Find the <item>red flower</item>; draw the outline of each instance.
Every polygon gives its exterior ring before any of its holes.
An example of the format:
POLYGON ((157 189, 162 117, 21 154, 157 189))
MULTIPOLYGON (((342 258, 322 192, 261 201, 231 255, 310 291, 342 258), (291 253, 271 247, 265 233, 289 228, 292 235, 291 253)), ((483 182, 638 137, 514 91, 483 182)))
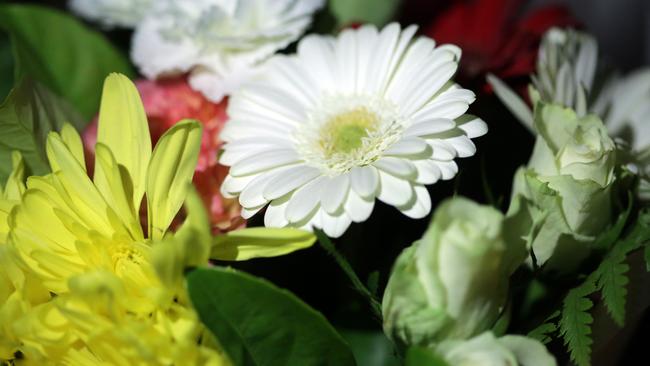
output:
MULTIPOLYGON (((193 181, 204 202, 211 216, 213 233, 228 231, 245 225, 245 221, 239 216, 241 208, 236 200, 226 199, 221 196, 219 189, 228 172, 228 168, 218 164, 217 155, 222 143, 218 136, 227 120, 226 110, 227 104, 227 98, 217 104, 208 101, 202 94, 191 89, 184 77, 159 81, 139 80, 135 82, 137 88, 140 93, 149 124, 153 144, 161 137, 163 133, 180 120, 187 118, 199 120, 203 125, 203 131, 200 154, 193 181)), ((87 161, 92 162, 97 131, 97 118, 86 129, 83 134, 84 144, 90 157, 87 161)))
MULTIPOLYGON (((559 6, 548 6, 537 9, 523 16, 518 16, 522 9, 522 0, 474 0, 472 1, 458 1, 437 17, 433 24, 423 32, 438 43, 450 43, 458 45, 462 50, 463 54, 459 71, 459 80, 463 83, 485 85, 485 74, 492 73, 503 79, 512 79, 526 77, 534 71, 540 39, 547 30, 554 26, 565 27, 577 24, 566 8, 559 6)), ((527 82, 527 77, 521 80, 527 82)))

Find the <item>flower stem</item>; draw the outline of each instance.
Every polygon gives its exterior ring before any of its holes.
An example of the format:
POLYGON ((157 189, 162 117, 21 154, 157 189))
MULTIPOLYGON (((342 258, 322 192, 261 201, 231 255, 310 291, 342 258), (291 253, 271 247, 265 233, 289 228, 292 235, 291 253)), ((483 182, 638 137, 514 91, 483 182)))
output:
POLYGON ((382 315, 381 304, 363 283, 359 278, 350 264, 347 260, 336 248, 330 239, 320 230, 315 230, 315 233, 322 248, 331 256, 332 256, 351 282, 355 290, 367 299, 367 300, 375 318, 380 322, 382 321, 382 315))

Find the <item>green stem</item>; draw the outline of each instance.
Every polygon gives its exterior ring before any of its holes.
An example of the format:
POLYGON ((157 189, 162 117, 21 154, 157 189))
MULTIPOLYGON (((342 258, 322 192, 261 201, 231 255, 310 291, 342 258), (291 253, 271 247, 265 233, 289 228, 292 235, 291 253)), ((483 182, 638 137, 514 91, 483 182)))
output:
POLYGON ((382 316, 381 304, 362 282, 359 278, 350 264, 347 260, 336 248, 329 238, 320 230, 315 230, 316 235, 321 246, 330 256, 332 256, 339 266, 347 276, 356 291, 366 298, 373 313, 377 320, 381 322, 382 316))

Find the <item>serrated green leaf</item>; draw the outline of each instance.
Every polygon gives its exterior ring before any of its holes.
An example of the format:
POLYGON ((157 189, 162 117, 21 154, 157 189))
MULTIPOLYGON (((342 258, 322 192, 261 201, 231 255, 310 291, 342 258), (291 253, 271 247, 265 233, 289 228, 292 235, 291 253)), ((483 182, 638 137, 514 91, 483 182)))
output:
POLYGON ((634 200, 630 193, 628 200, 628 206, 625 211, 621 213, 618 217, 616 221, 612 226, 597 237, 593 245, 593 248, 599 250, 606 250, 611 248, 616 242, 620 237, 623 230, 626 225, 633 206, 634 200))
POLYGON ((50 131, 59 131, 65 122, 80 121, 79 117, 66 102, 56 96, 43 86, 31 80, 25 80, 12 90, 0 107, 0 166, 0 181, 5 181, 11 170, 11 151, 19 151, 25 160, 25 164, 32 175, 42 175, 50 171, 45 154, 45 142, 50 131))
POLYGON ((559 310, 554 312, 543 321, 545 322, 535 328, 526 335, 531 338, 536 339, 545 344, 549 343, 552 339, 551 334, 557 332, 558 328, 557 324, 550 321, 557 318, 562 314, 559 310))
POLYGON ((132 76, 134 73, 127 58, 111 45, 101 33, 92 30, 73 17, 63 12, 50 8, 36 5, 14 4, 2 4, 0 8, 0 27, 9 32, 14 51, 16 80, 27 75, 41 82, 57 94, 68 100, 82 115, 86 123, 97 113, 104 79, 110 72, 118 72, 132 76))
POLYGON ((563 302, 562 313, 559 323, 560 333, 564 340, 564 345, 568 347, 571 359, 579 366, 589 366, 591 363, 591 346, 593 343, 591 336, 592 331, 591 326, 593 319, 589 311, 593 306, 593 302, 586 297, 596 291, 597 289, 593 282, 588 279, 584 284, 569 291, 563 302))
POLYGON ((187 275, 188 289, 191 300, 201 320, 216 337, 235 365, 241 366, 256 365, 273 365, 300 366, 321 365, 346 366, 355 364, 353 354, 343 339, 321 314, 312 309, 288 291, 279 289, 269 282, 236 270, 215 267, 194 270, 187 275))
POLYGON ((598 269, 599 275, 597 285, 601 290, 603 302, 612 318, 619 326, 623 326, 625 317, 625 308, 627 292, 626 286, 629 281, 626 275, 630 267, 625 263, 626 257, 625 253, 616 251, 616 253, 611 253, 606 259, 602 261, 598 269))

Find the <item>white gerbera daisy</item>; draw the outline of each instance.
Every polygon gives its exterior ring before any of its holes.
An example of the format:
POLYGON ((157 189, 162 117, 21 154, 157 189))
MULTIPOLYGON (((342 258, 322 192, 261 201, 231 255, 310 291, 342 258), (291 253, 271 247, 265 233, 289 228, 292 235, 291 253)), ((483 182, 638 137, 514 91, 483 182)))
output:
POLYGON ((107 27, 112 27, 116 26, 120 27, 131 28, 135 27, 142 19, 151 8, 153 0, 70 0, 68 4, 72 11, 81 16, 89 20, 98 22, 107 27))
POLYGON ((208 99, 217 102, 239 87, 241 83, 254 75, 258 63, 298 38, 310 24, 313 13, 324 4, 324 0, 200 0, 184 1, 160 0, 155 3, 153 10, 135 30, 132 45, 132 59, 146 77, 151 79, 170 74, 190 72, 189 83, 195 89, 202 92, 208 99))
POLYGON ((231 97, 228 112, 230 119, 221 136, 226 142, 220 162, 232 168, 222 187, 223 195, 237 197, 244 208, 241 215, 248 218, 268 204, 265 216, 265 226, 278 227, 322 228, 328 236, 338 237, 354 222, 366 221, 373 209, 375 198, 394 206, 411 218, 422 218, 430 212, 431 202, 425 185, 454 177, 458 170, 453 158, 472 156, 476 148, 470 139, 485 134, 488 129, 482 120, 464 114, 475 98, 474 93, 459 87, 450 81, 458 66, 461 49, 451 45, 436 47, 433 40, 423 37, 412 40, 417 28, 413 26, 401 30, 399 24, 390 24, 380 32, 373 26, 364 26, 357 30, 345 30, 338 37, 308 36, 299 43, 297 55, 272 57, 266 64, 265 79, 252 82, 231 97))

